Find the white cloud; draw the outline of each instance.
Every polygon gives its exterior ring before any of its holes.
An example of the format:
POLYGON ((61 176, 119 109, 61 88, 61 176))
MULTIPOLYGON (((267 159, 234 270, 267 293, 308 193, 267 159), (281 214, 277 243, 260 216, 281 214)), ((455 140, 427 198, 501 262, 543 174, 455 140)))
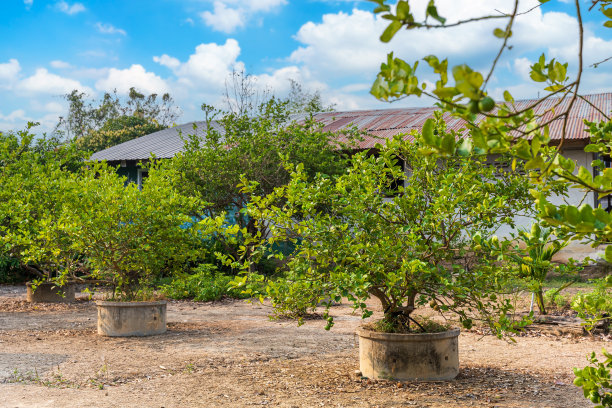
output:
POLYGON ((50 66, 57 69, 68 69, 72 67, 71 64, 68 63, 64 61, 58 60, 54 60, 50 62, 50 66))
POLYGON ((303 45, 293 52, 289 58, 292 62, 308 66, 315 76, 321 77, 330 76, 342 76, 362 73, 371 77, 375 70, 391 47, 383 45, 378 41, 378 36, 384 28, 384 22, 374 17, 371 13, 355 9, 351 14, 341 13, 324 15, 321 23, 308 22, 301 27, 295 37, 303 45))
POLYGON ((244 0, 236 2, 241 4, 247 7, 253 11, 260 11, 269 12, 282 6, 287 4, 287 0, 244 0))
POLYGON ((101 50, 87 50, 80 53, 78 55, 90 58, 103 58, 107 57, 107 53, 105 51, 101 50))
POLYGON ((164 54, 160 57, 154 57, 154 61, 171 69, 177 78, 178 82, 181 84, 198 89, 207 88, 220 89, 223 85, 225 80, 231 72, 233 67, 240 69, 244 66, 236 60, 241 51, 237 41, 233 39, 228 39, 222 46, 215 43, 201 44, 196 47, 194 54, 190 55, 186 62, 181 62, 175 58, 164 54))
POLYGON ((10 59, 7 63, 0 63, 0 89, 11 89, 15 85, 19 75, 21 68, 18 60, 14 59, 10 59))
POLYGON ((205 11, 199 14, 205 24, 215 30, 230 34, 237 29, 245 26, 248 20, 258 14, 271 12, 286 4, 288 0, 216 0, 213 4, 213 11, 205 11))
POLYGON ((47 102, 43 107, 44 110, 53 113, 61 114, 60 113, 64 112, 65 108, 65 106, 60 103, 56 102, 47 102))
POLYGON ((0 132, 13 130, 23 128, 28 121, 33 121, 26 113, 23 109, 17 109, 5 115, 0 110, 0 132))
POLYGON ((134 87, 140 91, 147 93, 164 93, 169 91, 169 87, 163 79, 151 72, 146 71, 142 65, 136 64, 127 69, 122 69, 110 68, 106 77, 96 81, 95 88, 101 91, 111 92, 116 89, 118 93, 127 94, 130 88, 134 87))
POLYGON ((521 79, 525 81, 531 81, 530 76, 531 66, 533 63, 528 59, 524 57, 514 59, 513 65, 514 71, 518 73, 521 79))
POLYGON ((96 22, 95 26, 98 31, 103 34, 112 34, 110 35, 116 34, 123 35, 123 36, 127 35, 126 31, 120 28, 115 27, 111 24, 104 24, 100 22, 96 22))
POLYGON ((153 61, 163 66, 165 66, 171 69, 174 69, 179 67, 181 63, 178 59, 167 55, 168 54, 163 54, 163 55, 159 57, 154 55, 153 60, 153 61))
MULTIPOLYGON (((389 44, 380 43, 379 37, 389 22, 367 11, 355 9, 350 13, 341 12, 323 15, 321 23, 309 22, 301 27, 294 38, 303 44, 290 55, 291 62, 304 64, 310 67, 314 75, 341 77, 348 75, 359 75, 363 77, 373 78, 388 52, 394 51, 396 55, 410 62, 431 54, 447 57, 454 63, 462 63, 469 62, 477 65, 488 62, 488 58, 502 43, 491 34, 500 23, 495 21, 489 21, 452 28, 435 30, 401 30, 389 44)), ((470 2, 470 7, 465 7, 465 3, 454 0, 438 0, 438 9, 454 21, 497 12, 507 8, 507 2, 500 0, 483 0, 470 2)), ((416 17, 423 16, 427 0, 410 2, 416 17)), ((528 0, 529 5, 536 0, 528 0)))
MULTIPOLYGON (((302 44, 289 56, 289 61, 303 72, 308 71, 314 77, 334 85, 335 91, 330 89, 329 96, 337 92, 341 99, 364 91, 337 91, 340 86, 373 81, 388 52, 393 51, 395 55, 411 63, 430 54, 449 59, 449 66, 466 63, 478 70, 488 69, 502 41, 492 35, 493 29, 503 26, 506 20, 489 20, 457 27, 437 30, 400 30, 389 44, 380 43, 379 37, 389 22, 366 11, 355 9, 348 13, 342 12, 323 15, 320 21, 311 21, 301 26, 294 38, 302 44)), ((511 50, 506 51, 489 86, 501 89, 523 83, 517 90, 522 96, 535 97, 540 85, 523 84, 529 81, 529 68, 535 55, 545 51, 549 59, 555 57, 568 62, 575 67, 577 22, 573 16, 536 7, 532 12, 517 17, 513 30, 514 35, 510 40, 511 50)), ((467 3, 454 0, 437 0, 436 4, 442 15, 448 18, 448 23, 462 19, 508 11, 509 2, 502 0, 475 0, 467 3)), ((585 62, 592 63, 602 59, 597 57, 612 55, 612 40, 597 37, 587 30, 585 38, 585 62)), ((410 5, 417 18, 423 18, 427 0, 413 0, 410 5)), ((421 80, 435 80, 426 62, 420 61, 418 72, 421 80)), ((537 0, 521 1, 520 10, 526 10, 538 4, 537 0)), ((585 77, 585 89, 591 89, 595 82, 585 77)), ((604 85, 611 82, 600 82, 599 89, 603 89, 604 85)), ((410 104, 415 104, 415 100, 406 100, 410 104)), ((600 78, 607 75, 601 71, 600 78)), ((354 99, 360 103, 365 101, 354 99)))
POLYGON ((65 1, 60 1, 56 3, 56 8, 60 11, 64 13, 69 15, 73 15, 82 12, 86 10, 85 6, 81 3, 75 3, 71 5, 65 1))
POLYGON ((31 93, 62 94, 68 93, 75 89, 77 89, 87 93, 92 93, 91 88, 82 85, 79 81, 72 79, 59 76, 55 74, 49 73, 47 69, 43 68, 38 68, 35 72, 35 74, 20 81, 17 86, 19 90, 31 93))
POLYGON ((23 109, 19 109, 13 111, 7 115, 3 115, 0 111, 0 120, 3 121, 14 122, 18 120, 23 120, 27 119, 25 111, 23 109))
POLYGON ((230 33, 234 31, 238 28, 243 27, 245 23, 244 10, 227 7, 227 5, 217 0, 214 4, 214 8, 213 12, 205 11, 201 13, 201 17, 208 26, 217 31, 220 31, 226 33, 230 33))
POLYGON ((24 4, 26 7, 26 9, 30 9, 33 4, 33 0, 24 0, 24 4))

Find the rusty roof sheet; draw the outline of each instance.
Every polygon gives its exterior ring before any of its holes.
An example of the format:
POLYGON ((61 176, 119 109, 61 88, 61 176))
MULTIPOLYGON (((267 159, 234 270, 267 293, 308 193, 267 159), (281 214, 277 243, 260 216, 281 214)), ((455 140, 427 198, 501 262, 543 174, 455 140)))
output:
MULTIPOLYGON (((323 130, 335 132, 344 130, 348 127, 353 126, 370 136, 359 143, 359 147, 365 149, 374 147, 378 143, 399 134, 405 134, 408 140, 413 139, 409 133, 413 130, 420 130, 427 119, 432 118, 434 113, 438 108, 434 107, 426 108, 413 108, 334 112, 317 113, 314 118, 325 125, 323 130)), ((585 96, 575 101, 568 118, 567 125, 566 139, 584 141, 588 141, 589 135, 585 129, 584 120, 595 121, 605 119, 603 112, 607 115, 612 112, 612 93, 604 93, 585 96)), ((536 115, 543 115, 543 122, 552 119, 553 115, 549 110, 554 107, 557 113, 565 111, 569 105, 570 97, 563 98, 549 98, 533 108, 536 115)), ((466 126, 464 121, 445 112, 443 117, 449 130, 460 131, 466 126)), ((560 140, 562 135, 563 119, 558 119, 549 124, 551 140, 560 140)), ((534 106, 538 100, 516 100, 515 106, 518 111, 534 106)), ((342 142, 345 138, 341 137, 342 142)))
MULTIPOLYGON (((424 108, 410 108, 317 113, 313 118, 323 124, 323 131, 340 132, 350 126, 354 126, 368 135, 359 144, 359 148, 368 149, 398 134, 404 134, 407 140, 413 139, 410 133, 413 129, 420 131, 426 120, 433 117, 435 107, 424 108)), ((206 127, 206 122, 191 122, 182 125, 162 130, 112 147, 98 152, 91 156, 91 160, 106 160, 111 161, 148 159, 153 155, 159 158, 170 158, 184 149, 184 136, 194 134, 203 138, 206 127)), ((609 114, 612 110, 612 93, 585 95, 584 100, 576 99, 569 116, 566 138, 579 141, 587 141, 589 136, 582 120, 596 121, 605 118, 601 111, 609 114)), ((535 114, 542 114, 557 104, 556 112, 561 112, 567 108, 570 99, 549 98, 534 108, 535 114)), ((466 126, 464 121, 445 113, 443 117, 447 124, 447 128, 459 132, 466 126)), ((552 140, 559 140, 562 132, 563 120, 556 120, 550 124, 550 132, 552 140)), ((516 109, 521 110, 534 105, 537 100, 520 100, 515 103, 516 109)), ((301 114, 291 116, 290 121, 304 122, 306 115, 301 114)), ((223 129, 219 123, 213 122, 213 126, 223 134, 223 129)), ((542 119, 547 120, 552 119, 552 114, 548 113, 542 119)), ((346 137, 339 135, 339 141, 346 142, 346 137)))

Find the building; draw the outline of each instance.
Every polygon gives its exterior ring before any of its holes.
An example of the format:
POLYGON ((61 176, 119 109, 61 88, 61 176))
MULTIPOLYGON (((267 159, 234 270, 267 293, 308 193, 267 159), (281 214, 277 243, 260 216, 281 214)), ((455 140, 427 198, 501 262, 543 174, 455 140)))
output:
MULTIPOLYGON (((355 126, 369 135, 359 144, 359 148, 364 150, 371 149, 377 144, 398 134, 405 134, 408 139, 412 130, 420 130, 427 119, 432 117, 436 107, 408 108, 318 113, 313 118, 324 125, 322 131, 340 131, 348 126, 355 126)), ((171 158, 184 148, 184 138, 188 135, 205 136, 206 122, 191 122, 186 124, 170 128, 141 137, 93 154, 91 160, 106 160, 109 164, 119 166, 119 173, 140 184, 147 173, 137 164, 152 158, 171 158)), ((597 158, 594 153, 585 152, 584 148, 590 141, 588 133, 585 129, 584 120, 595 121, 603 120, 612 110, 612 93, 585 95, 575 101, 568 119, 566 136, 563 141, 562 152, 565 156, 576 161, 577 165, 593 171, 591 163, 597 158)), ((561 204, 565 199, 568 204, 590 203, 593 207, 600 204, 605 208, 612 209, 612 198, 606 197, 601 200, 595 193, 590 192, 585 195, 584 191, 574 187, 567 198, 557 198, 556 203, 561 204)), ((551 108, 556 106, 556 111, 561 112, 566 109, 569 99, 549 98, 534 109, 535 113, 545 114, 542 119, 546 121, 552 118, 551 108)), ((574 244, 564 251, 564 258, 571 256, 578 258, 594 254, 590 247, 574 244)), ((558 145, 561 141, 563 120, 555 120, 550 125, 551 144, 558 145)), ((444 118, 449 129, 458 131, 464 128, 464 121, 445 113, 444 118)), ((515 103, 519 110, 532 106, 536 100, 522 100, 515 103)), ((527 226, 532 221, 526 219, 517 223, 527 226)), ((218 130, 222 132, 220 125, 216 123, 211 123, 218 130)), ((304 118, 297 116, 292 118, 298 122, 304 118)), ((507 235, 508 231, 501 231, 500 235, 507 235)), ((610 164, 609 158, 604 158, 606 163, 610 164)))

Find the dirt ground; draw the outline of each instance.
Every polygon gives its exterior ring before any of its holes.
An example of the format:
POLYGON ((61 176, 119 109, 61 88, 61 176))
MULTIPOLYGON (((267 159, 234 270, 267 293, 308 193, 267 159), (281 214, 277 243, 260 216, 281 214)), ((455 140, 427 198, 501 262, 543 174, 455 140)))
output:
POLYGON ((172 302, 168 304, 168 333, 146 338, 107 338, 96 335, 96 305, 84 299, 69 305, 33 305, 25 303, 25 288, 16 286, 0 286, 0 407, 236 407, 259 406, 294 407, 552 407, 564 408, 592 406, 572 383, 572 367, 584 367, 587 353, 611 346, 609 339, 540 334, 521 337, 513 344, 473 332, 463 332, 460 337, 460 374, 455 381, 432 383, 400 383, 362 379, 355 374, 359 367, 357 341, 353 331, 364 321, 346 304, 332 308, 336 323, 331 331, 325 331, 323 320, 308 320, 301 328, 291 321, 270 321, 268 306, 237 301, 210 303, 172 302))

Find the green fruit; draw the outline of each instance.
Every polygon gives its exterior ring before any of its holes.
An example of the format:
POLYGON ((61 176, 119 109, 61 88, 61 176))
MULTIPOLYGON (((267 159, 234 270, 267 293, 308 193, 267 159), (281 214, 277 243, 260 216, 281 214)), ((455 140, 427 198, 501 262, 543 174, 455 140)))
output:
POLYGON ((488 112, 492 110, 495 106, 495 103, 493 99, 487 96, 482 99, 478 102, 478 107, 480 111, 484 112, 488 112))
POLYGON ((474 114, 478 114, 480 111, 479 106, 479 102, 475 100, 471 100, 467 105, 467 108, 470 112, 474 114))

